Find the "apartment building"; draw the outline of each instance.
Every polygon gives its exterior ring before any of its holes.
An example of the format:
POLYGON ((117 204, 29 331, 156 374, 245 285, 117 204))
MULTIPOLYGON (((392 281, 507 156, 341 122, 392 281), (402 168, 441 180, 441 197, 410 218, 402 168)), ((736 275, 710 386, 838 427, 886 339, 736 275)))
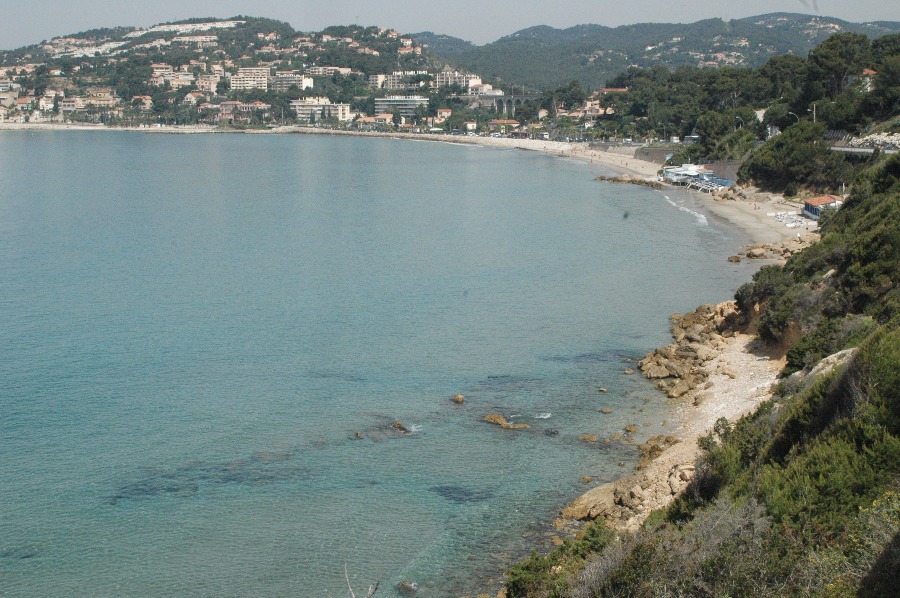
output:
POLYGON ((375 113, 396 113, 405 118, 409 118, 415 115, 417 109, 421 107, 427 107, 428 103, 428 98, 424 96, 412 95, 406 96, 389 96, 382 98, 375 98, 375 113))
POLYGON ((342 122, 351 120, 353 116, 350 111, 350 104, 345 104, 333 103, 326 97, 311 97, 290 101, 290 108, 296 112, 298 120, 309 121, 324 118, 335 118, 342 122))

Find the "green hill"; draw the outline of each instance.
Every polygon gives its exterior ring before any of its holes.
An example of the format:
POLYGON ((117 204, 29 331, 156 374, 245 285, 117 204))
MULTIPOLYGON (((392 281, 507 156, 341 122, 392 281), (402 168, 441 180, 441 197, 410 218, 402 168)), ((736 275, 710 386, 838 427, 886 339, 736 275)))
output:
POLYGON ((524 29, 486 45, 467 47, 468 41, 443 39, 440 44, 430 44, 429 37, 421 33, 421 42, 431 45, 432 52, 450 63, 483 75, 486 79, 545 89, 577 79, 587 88, 603 87, 610 78, 631 66, 650 67, 659 64, 675 67, 682 65, 709 65, 760 66, 773 56, 794 54, 804 58, 809 50, 834 33, 845 32, 863 33, 871 38, 900 32, 900 22, 883 22, 855 24, 833 18, 781 13, 729 21, 710 19, 688 24, 645 23, 611 28, 599 25, 580 25, 562 30, 544 26, 524 29))

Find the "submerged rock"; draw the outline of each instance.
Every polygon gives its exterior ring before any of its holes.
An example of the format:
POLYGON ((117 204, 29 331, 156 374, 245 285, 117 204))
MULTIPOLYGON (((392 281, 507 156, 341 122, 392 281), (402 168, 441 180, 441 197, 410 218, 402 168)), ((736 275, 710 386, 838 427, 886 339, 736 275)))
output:
POLYGON ((527 429, 531 427, 529 424, 521 423, 511 423, 506 420, 506 418, 499 414, 495 413, 488 413, 482 420, 505 429, 514 430, 527 429))
POLYGON ((406 434, 411 433, 411 430, 402 423, 398 421, 396 421, 391 424, 391 426, 393 429, 406 434))
POLYGON ((418 590, 418 585, 416 582, 409 580, 403 580, 397 584, 397 591, 402 595, 408 596, 416 594, 418 590))

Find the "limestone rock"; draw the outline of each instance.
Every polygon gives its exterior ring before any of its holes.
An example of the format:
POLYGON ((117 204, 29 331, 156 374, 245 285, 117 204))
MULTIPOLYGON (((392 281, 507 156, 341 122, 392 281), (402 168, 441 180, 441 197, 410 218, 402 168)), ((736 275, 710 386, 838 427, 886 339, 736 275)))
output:
POLYGON ((465 399, 464 395, 460 394, 456 394, 452 399, 454 403, 459 404, 463 404, 465 399))

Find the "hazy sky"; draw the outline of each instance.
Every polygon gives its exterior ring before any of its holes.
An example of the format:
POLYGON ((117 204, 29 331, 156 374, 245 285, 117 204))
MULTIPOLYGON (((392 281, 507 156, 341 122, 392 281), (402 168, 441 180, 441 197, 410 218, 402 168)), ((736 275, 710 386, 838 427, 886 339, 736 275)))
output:
POLYGON ((611 26, 648 22, 690 22, 715 17, 730 19, 775 12, 792 12, 836 17, 853 22, 880 20, 900 21, 900 3, 896 0, 669 0, 568 0, 520 1, 450 0, 432 2, 420 0, 155 0, 148 2, 113 0, 47 0, 39 2, 0 0, 0 49, 11 49, 58 36, 98 27, 123 26, 143 26, 192 17, 230 17, 238 14, 272 18, 288 22, 296 29, 304 31, 318 30, 328 25, 357 23, 392 27, 406 34, 429 30, 444 33, 482 44, 527 27, 542 24, 561 28, 578 24, 593 23, 611 26))

